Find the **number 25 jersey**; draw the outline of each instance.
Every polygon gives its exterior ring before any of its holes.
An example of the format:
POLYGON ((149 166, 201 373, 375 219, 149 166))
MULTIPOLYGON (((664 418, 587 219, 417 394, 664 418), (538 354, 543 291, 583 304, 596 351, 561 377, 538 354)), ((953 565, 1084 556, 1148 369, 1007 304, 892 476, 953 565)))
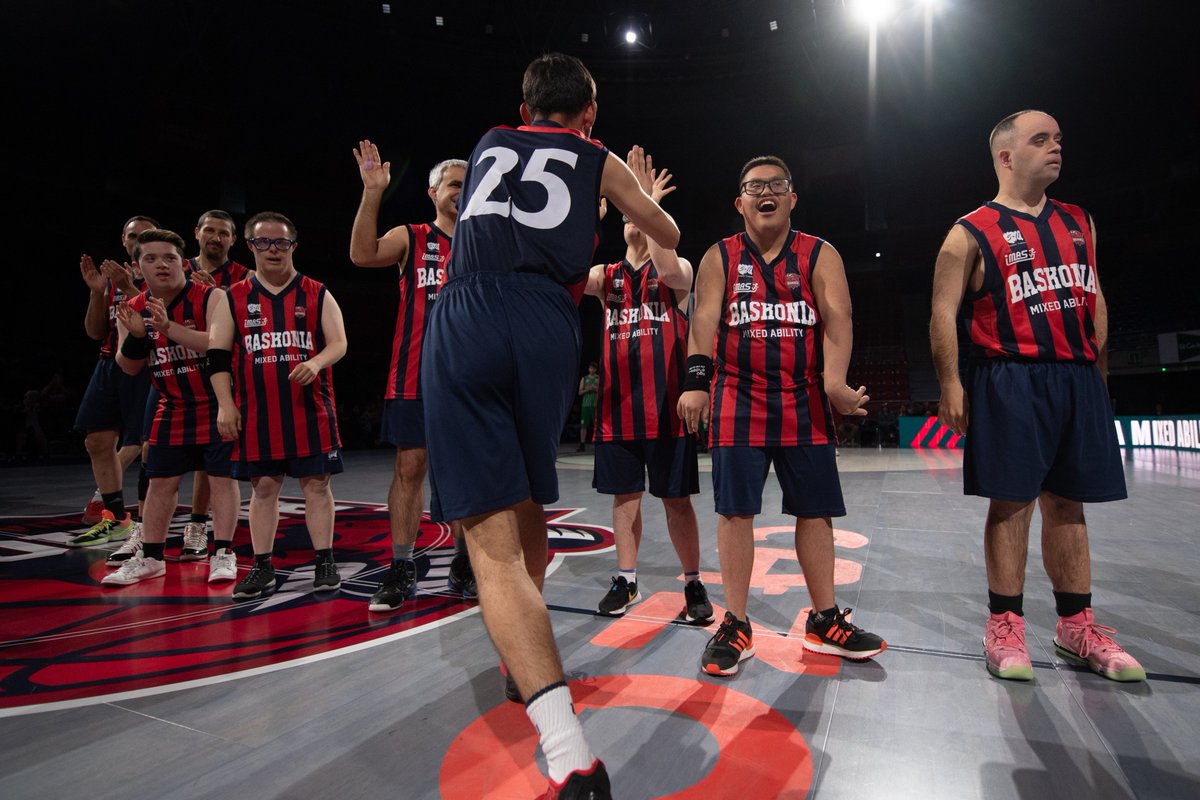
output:
POLYGON ((448 272, 449 279, 471 272, 494 271, 543 273, 564 286, 586 279, 597 242, 599 192, 607 148, 576 131, 542 119, 529 126, 492 128, 480 141, 471 156, 460 201, 460 210, 448 272))

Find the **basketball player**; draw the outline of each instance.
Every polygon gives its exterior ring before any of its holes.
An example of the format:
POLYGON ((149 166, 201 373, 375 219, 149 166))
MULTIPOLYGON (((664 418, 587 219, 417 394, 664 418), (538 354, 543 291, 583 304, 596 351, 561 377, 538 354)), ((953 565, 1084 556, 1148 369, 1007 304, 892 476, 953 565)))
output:
MULTIPOLYGON (((107 276, 125 276, 122 267, 114 261, 105 261, 98 269, 90 256, 82 255, 80 262, 81 275, 90 292, 84 324, 89 336, 102 342, 97 363, 82 400, 74 427, 85 432, 85 442, 102 507, 97 507, 95 498, 84 510, 84 523, 94 525, 88 531, 67 541, 69 546, 86 547, 125 539, 134 529, 132 516, 124 510, 123 473, 139 454, 142 417, 150 382, 149 375, 128 376, 117 367, 115 359, 118 335, 116 308, 139 290, 131 282, 111 280, 107 276)), ((153 219, 138 215, 127 220, 122 229, 122 243, 129 258, 136 261, 133 255, 139 233, 159 227, 153 219)))
POLYGON ((678 408, 690 431, 696 432, 702 420, 709 419, 720 561, 728 612, 703 654, 700 667, 708 674, 727 676, 737 673, 740 662, 754 655, 752 630, 747 617, 747 599, 754 558, 753 519, 761 511, 763 487, 772 463, 783 494, 783 512, 796 517, 795 547, 812 603, 806 624, 805 649, 855 660, 871 658, 887 648, 882 639, 853 625, 834 599, 834 544, 831 517, 845 515, 836 462, 831 405, 844 415, 865 415, 865 387, 854 390, 844 383, 852 346, 851 302, 840 255, 825 241, 791 228, 790 217, 796 201, 791 173, 781 158, 765 156, 752 159, 741 170, 735 207, 745 221, 745 231, 711 246, 700 263, 689 343, 688 376, 678 408))
POLYGON ((298 479, 305 499, 305 519, 316 553, 313 587, 315 591, 335 591, 342 584, 332 552, 334 505, 330 477, 342 471, 331 368, 347 351, 341 310, 324 285, 298 273, 292 261, 298 238, 294 224, 282 214, 262 211, 245 224, 245 236, 255 258, 256 273, 231 287, 215 311, 210 329, 209 362, 213 387, 219 402, 218 429, 223 439, 236 440, 234 475, 253 484, 249 516, 255 563, 249 573, 234 586, 233 599, 252 599, 274 589, 277 580, 271 559, 279 512, 278 500, 285 474, 298 479))
POLYGON ((529 65, 523 80, 522 128, 496 127, 484 135, 468 162, 448 280, 430 319, 422 364, 433 517, 463 521, 477 581, 484 621, 540 735, 551 782, 548 798, 610 797, 604 766, 592 755, 575 716, 540 589, 546 568, 547 538, 543 505, 558 498, 555 460, 563 424, 574 397, 581 346, 577 304, 584 290, 597 235, 599 196, 604 195, 662 247, 675 247, 680 233, 674 223, 644 191, 625 163, 588 137, 596 117, 595 84, 584 65, 573 57, 549 53, 529 65))
MULTIPOLYGON (((376 144, 364 139, 354 152, 363 184, 363 193, 351 234, 350 258, 357 266, 372 268, 398 266, 400 301, 395 328, 380 438, 396 447, 396 458, 388 498, 393 560, 387 576, 370 599, 368 609, 373 612, 397 611, 415 592, 418 577, 413 551, 421 520, 426 463, 424 415, 420 381, 420 365, 423 338, 430 311, 444 282, 456 221, 466 162, 458 159, 445 160, 431 168, 427 192, 436 209, 434 222, 394 227, 377 239, 377 222, 383 194, 390 181, 390 162, 382 162, 376 144)), ((456 553, 451 563, 448 588, 467 597, 476 596, 475 581, 460 526, 453 523, 456 553)))
MULTIPOLYGON (((591 267, 586 291, 605 305, 593 486, 601 493, 613 495, 613 525, 619 570, 596 612, 603 616, 619 616, 640 599, 636 570, 642 535, 641 502, 648 470, 650 493, 663 500, 667 529, 684 572, 685 622, 707 625, 714 612, 699 574, 699 542, 697 522, 690 496, 700 491, 695 438, 686 432, 676 410, 685 372, 688 321, 685 308, 692 283, 692 264, 649 240, 631 219, 623 217, 627 252, 623 261, 591 267)), ((658 203, 673 190, 668 172, 654 170, 651 157, 635 146, 626 160, 644 190, 658 203)))
MULTIPOLYGON (((248 276, 253 271, 230 258, 230 251, 237 238, 235 222, 229 213, 220 209, 211 209, 199 217, 193 234, 200 247, 198 255, 187 260, 186 264, 193 282, 225 289, 248 276)), ((201 560, 209 556, 207 528, 210 500, 210 488, 204 471, 196 471, 193 477, 192 506, 189 522, 185 524, 180 560, 201 560)))
POLYGON ((1112 639, 1113 629, 1095 624, 1091 606, 1091 567, 1083 503, 1124 499, 1127 495, 1106 386, 1107 307, 1095 272, 1095 224, 1083 208, 1046 198, 1046 190, 1059 176, 1062 164, 1061 130, 1054 118, 1040 111, 1022 111, 1004 118, 991 132, 989 145, 999 187, 994 200, 956 221, 942 246, 935 268, 931 330, 932 349, 941 387, 939 420, 959 434, 967 433, 964 456, 964 493, 990 498, 984 536, 990 614, 985 627, 984 649, 988 671, 1001 679, 1030 680, 1034 675, 1025 640, 1023 593, 1029 529, 1036 499, 1042 515, 1042 552, 1059 616, 1054 643, 1059 655, 1116 681, 1145 681, 1144 668, 1112 639), (965 388, 959 378, 956 316, 969 336, 971 361, 965 388))
POLYGON ((159 398, 147 443, 146 468, 150 478, 143 519, 141 548, 120 563, 118 570, 102 579, 104 585, 128 585, 165 574, 164 546, 181 477, 187 471, 202 470, 208 473, 213 487, 214 522, 219 549, 210 562, 209 582, 236 579, 236 559, 231 547, 240 501, 237 485, 231 475, 233 443, 222 441, 216 426, 217 400, 205 371, 205 354, 208 349, 208 321, 223 298, 222 292, 189 280, 185 268, 183 239, 171 231, 155 229, 141 233, 134 254, 148 289, 118 308, 118 319, 122 328, 117 363, 126 374, 133 375, 148 367, 159 398))

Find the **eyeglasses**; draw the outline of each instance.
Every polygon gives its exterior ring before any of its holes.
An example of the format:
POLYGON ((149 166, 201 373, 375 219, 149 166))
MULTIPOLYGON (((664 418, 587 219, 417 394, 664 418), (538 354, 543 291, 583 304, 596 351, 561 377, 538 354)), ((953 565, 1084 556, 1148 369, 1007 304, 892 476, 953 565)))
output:
POLYGON ((758 180, 749 180, 742 183, 740 191, 751 196, 760 196, 769 188, 771 194, 778 195, 786 194, 789 190, 792 184, 791 179, 785 178, 776 178, 768 181, 758 180))
POLYGON ((249 239, 248 242, 253 248, 259 251, 267 251, 273 246, 280 252, 287 252, 296 244, 296 240, 285 238, 273 238, 260 237, 249 239))

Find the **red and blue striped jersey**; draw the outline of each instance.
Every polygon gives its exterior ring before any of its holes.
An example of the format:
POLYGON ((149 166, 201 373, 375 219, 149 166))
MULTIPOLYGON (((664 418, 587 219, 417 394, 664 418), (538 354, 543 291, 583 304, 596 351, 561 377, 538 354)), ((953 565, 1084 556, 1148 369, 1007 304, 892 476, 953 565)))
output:
MULTIPOLYGON (((167 335, 147 326, 149 345, 147 364, 158 398, 149 435, 148 442, 155 445, 195 445, 221 441, 216 424, 217 406, 216 397, 205 370, 207 356, 171 340, 167 335)), ((165 309, 172 324, 198 331, 207 331, 206 311, 208 300, 213 288, 196 284, 188 280, 183 289, 165 309)), ((145 291, 130 301, 130 309, 149 319, 146 303, 150 293, 145 291)))
POLYGON ((325 343, 321 325, 322 309, 327 293, 325 285, 299 274, 277 294, 270 293, 254 275, 231 286, 227 294, 234 321, 233 369, 235 393, 242 419, 242 431, 234 450, 234 458, 245 462, 301 458, 330 452, 340 447, 331 368, 322 369, 316 380, 304 387, 287 379, 294 367, 324 349, 325 343))
POLYGON ((985 276, 978 292, 969 291, 959 313, 974 356, 1013 358, 1041 361, 1091 363, 1099 356, 1094 327, 1097 290, 1096 263, 1089 216, 1085 209, 1049 199, 1037 217, 990 202, 957 221, 977 240, 982 256, 985 276))
MULTIPOLYGON (((117 318, 117 307, 123 302, 129 298, 110 281, 108 287, 107 333, 102 341, 98 354, 99 359, 110 359, 115 358, 118 346, 119 332, 117 318)), ((146 286, 143 278, 135 278, 133 282, 138 292, 142 292, 146 286)))
POLYGON ((451 238, 433 224, 408 225, 409 237, 409 250, 404 262, 398 265, 400 302, 393 339, 391 361, 385 399, 420 399, 420 364, 424 334, 429 314, 446 278, 446 269, 451 249, 451 238))
POLYGON ((681 437, 685 432, 676 407, 686 369, 688 319, 685 312, 678 307, 674 291, 660 280, 653 263, 649 261, 637 268, 625 260, 606 266, 604 279, 605 317, 597 410, 596 442, 623 441, 681 437))
MULTIPOLYGON (((211 273, 216 288, 227 288, 233 284, 246 278, 251 270, 237 262, 231 260, 227 260, 220 268, 211 273)), ((198 272, 203 270, 196 256, 185 260, 189 272, 198 272)))
POLYGON ((822 386, 823 328, 812 285, 813 272, 824 240, 793 230, 772 262, 767 264, 745 232, 718 243, 726 279, 726 291, 713 354, 715 373, 710 424, 710 441, 715 446, 786 446, 824 444, 834 442, 834 429, 829 403, 822 386))

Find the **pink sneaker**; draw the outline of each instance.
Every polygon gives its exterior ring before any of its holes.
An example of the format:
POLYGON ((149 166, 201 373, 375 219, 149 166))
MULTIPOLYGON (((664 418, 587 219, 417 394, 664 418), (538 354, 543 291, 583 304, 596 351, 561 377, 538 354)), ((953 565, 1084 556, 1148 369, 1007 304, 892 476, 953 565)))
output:
POLYGON ((993 675, 1003 680, 1033 680, 1033 671, 1025 640, 1025 627, 1023 618, 1010 611, 1003 614, 990 614, 985 628, 984 649, 987 669, 993 675))
POLYGON ((1088 667, 1096 673, 1112 680, 1132 682, 1146 680, 1146 672, 1137 660, 1121 648, 1109 634, 1116 634, 1115 628, 1095 624, 1092 611, 1088 608, 1070 617, 1061 617, 1058 622, 1054 641, 1056 652, 1068 662, 1088 667))

